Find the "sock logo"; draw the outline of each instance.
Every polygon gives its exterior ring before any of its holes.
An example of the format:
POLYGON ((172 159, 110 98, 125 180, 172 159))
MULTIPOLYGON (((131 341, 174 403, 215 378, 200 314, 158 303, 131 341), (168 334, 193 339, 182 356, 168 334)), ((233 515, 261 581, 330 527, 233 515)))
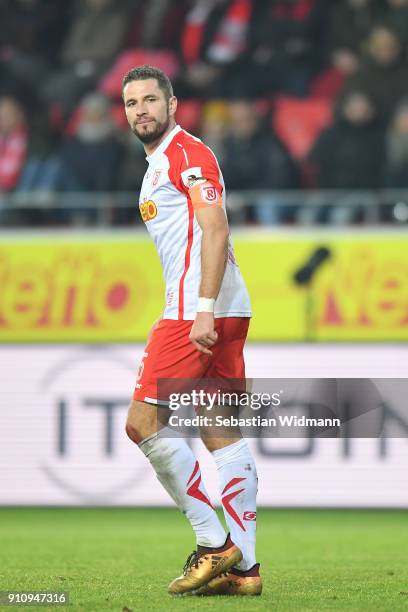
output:
POLYGON ((248 521, 256 521, 256 512, 249 511, 245 511, 243 515, 243 520, 248 521))
POLYGON ((238 515, 231 505, 231 501, 243 491, 244 491, 244 488, 238 489, 240 490, 233 491, 226 495, 224 495, 228 490, 235 485, 245 480, 247 478, 232 478, 227 484, 224 488, 222 492, 222 503, 225 509, 228 513, 235 521, 240 527, 244 532, 246 529, 238 515))
POLYGON ((200 469, 198 461, 196 461, 195 466, 191 475, 187 483, 187 494, 192 497, 197 499, 207 504, 212 508, 214 507, 208 497, 201 491, 200 492, 199 486, 201 482, 201 476, 200 469), (195 476, 197 476, 196 480, 194 481, 195 476), (192 483, 189 488, 190 481, 192 483))

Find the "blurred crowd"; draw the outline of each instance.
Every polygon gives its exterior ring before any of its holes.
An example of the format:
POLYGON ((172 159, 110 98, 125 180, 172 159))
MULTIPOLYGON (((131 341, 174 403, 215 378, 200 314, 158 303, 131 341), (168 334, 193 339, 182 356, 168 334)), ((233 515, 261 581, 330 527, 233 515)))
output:
MULTIPOLYGON (((35 194, 47 200, 54 193, 138 191, 146 166, 143 148, 127 127, 121 100, 121 78, 134 65, 149 63, 161 67, 172 79, 179 102, 178 121, 186 129, 201 137, 217 154, 229 190, 265 190, 257 197, 249 221, 263 223, 290 220, 290 209, 271 204, 268 190, 317 189, 379 189, 408 187, 408 0, 75 0, 57 3, 46 0, 0 0, 0 193, 13 193, 20 197, 35 194)), ((330 221, 334 212, 320 209, 315 214, 330 221)), ((56 224, 67 221, 62 214, 47 217, 56 224)), ((129 217, 118 215, 123 222, 133 221, 134 210, 129 217)))

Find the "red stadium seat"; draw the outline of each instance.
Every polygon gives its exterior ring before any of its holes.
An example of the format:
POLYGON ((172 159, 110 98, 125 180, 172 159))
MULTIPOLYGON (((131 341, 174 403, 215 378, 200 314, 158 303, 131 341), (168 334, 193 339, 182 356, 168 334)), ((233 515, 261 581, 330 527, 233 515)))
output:
POLYGON ((177 121, 185 130, 194 134, 198 132, 201 120, 202 103, 198 100, 191 99, 193 100, 179 100, 176 115, 177 121))
POLYGON ((120 130, 125 130, 129 127, 127 121, 123 103, 119 102, 112 107, 112 115, 116 125, 120 130))
POLYGON ((129 49, 122 52, 108 72, 104 75, 99 83, 99 90, 105 94, 113 98, 117 98, 121 97, 121 87, 123 75, 134 67, 144 64, 151 64, 163 70, 171 79, 175 77, 179 69, 179 65, 175 52, 168 50, 155 50, 129 49))
POLYGON ((331 67, 318 75, 314 80, 311 86, 310 92, 312 97, 325 97, 330 99, 334 99, 342 87, 346 77, 343 72, 334 67, 331 67))
POLYGON ((300 161, 307 156, 316 139, 322 130, 332 122, 333 117, 331 100, 324 98, 317 98, 301 99, 284 96, 280 96, 275 100, 273 118, 273 127, 275 131, 280 138, 286 145, 294 159, 300 161))

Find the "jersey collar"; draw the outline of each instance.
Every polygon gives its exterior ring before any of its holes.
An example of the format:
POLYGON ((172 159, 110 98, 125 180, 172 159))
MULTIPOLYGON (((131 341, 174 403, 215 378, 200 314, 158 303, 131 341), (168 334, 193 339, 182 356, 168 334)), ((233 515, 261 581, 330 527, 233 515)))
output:
POLYGON ((146 159, 149 163, 153 160, 165 150, 168 146, 176 134, 182 129, 180 125, 176 124, 176 125, 166 137, 154 151, 151 155, 147 156, 146 155, 146 159))

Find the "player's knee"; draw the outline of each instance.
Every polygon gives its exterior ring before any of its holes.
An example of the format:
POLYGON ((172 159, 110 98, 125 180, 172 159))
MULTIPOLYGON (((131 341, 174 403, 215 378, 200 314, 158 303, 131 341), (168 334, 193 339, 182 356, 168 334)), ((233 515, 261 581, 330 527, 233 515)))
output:
POLYGON ((131 405, 130 405, 125 429, 126 433, 130 440, 137 444, 139 444, 146 438, 153 434, 157 429, 157 416, 155 419, 155 408, 148 406, 143 402, 132 401, 131 405))
POLYGON ((126 433, 130 440, 137 444, 142 440, 141 433, 133 424, 128 421, 126 423, 125 429, 126 433))
POLYGON ((150 431, 150 428, 147 428, 143 422, 139 422, 132 420, 128 418, 125 428, 126 433, 130 440, 139 445, 142 441, 144 439, 153 433, 155 433, 150 431))

